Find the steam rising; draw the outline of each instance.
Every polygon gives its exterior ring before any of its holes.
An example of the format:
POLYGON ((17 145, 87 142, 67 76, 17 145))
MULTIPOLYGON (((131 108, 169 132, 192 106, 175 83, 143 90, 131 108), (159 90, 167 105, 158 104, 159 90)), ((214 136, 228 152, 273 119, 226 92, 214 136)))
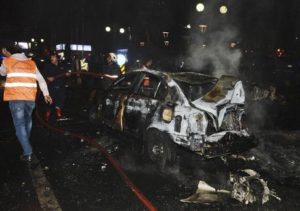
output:
POLYGON ((233 27, 227 27, 220 31, 212 32, 206 37, 199 35, 199 33, 191 35, 190 39, 192 42, 188 49, 188 56, 187 60, 188 68, 193 70, 202 72, 205 71, 209 71, 209 73, 214 75, 219 76, 223 74, 238 75, 238 70, 242 54, 240 50, 235 48, 230 48, 230 43, 236 40, 238 33, 233 27))

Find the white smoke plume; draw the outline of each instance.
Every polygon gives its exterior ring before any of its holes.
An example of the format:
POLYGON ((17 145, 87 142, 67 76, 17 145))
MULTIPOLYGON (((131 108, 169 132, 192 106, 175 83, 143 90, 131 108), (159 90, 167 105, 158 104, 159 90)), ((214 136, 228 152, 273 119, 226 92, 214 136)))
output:
POLYGON ((227 27, 218 31, 212 32, 205 38, 199 34, 195 34, 191 35, 190 39, 192 41, 188 49, 187 68, 195 71, 202 72, 205 68, 209 67, 210 74, 217 76, 219 76, 223 74, 238 75, 238 70, 240 62, 242 55, 241 50, 236 48, 230 48, 230 43, 236 41, 238 33, 233 27, 227 27))

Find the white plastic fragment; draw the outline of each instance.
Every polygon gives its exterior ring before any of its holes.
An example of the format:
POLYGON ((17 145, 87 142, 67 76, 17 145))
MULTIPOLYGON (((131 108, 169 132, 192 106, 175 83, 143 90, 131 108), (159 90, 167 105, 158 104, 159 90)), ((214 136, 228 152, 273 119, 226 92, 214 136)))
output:
POLYGON ((105 171, 107 167, 107 163, 102 163, 101 166, 101 171, 105 171))

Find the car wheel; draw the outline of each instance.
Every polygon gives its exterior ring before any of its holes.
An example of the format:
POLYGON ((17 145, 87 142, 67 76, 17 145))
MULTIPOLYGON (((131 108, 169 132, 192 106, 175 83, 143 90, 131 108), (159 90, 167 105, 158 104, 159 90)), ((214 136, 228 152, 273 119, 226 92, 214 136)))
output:
POLYGON ((146 134, 145 141, 146 141, 145 145, 146 147, 145 152, 147 153, 147 157, 153 162, 162 170, 166 168, 166 167, 175 163, 176 157, 176 148, 175 143, 172 142, 172 141, 167 134, 156 129, 150 129, 146 134))
POLYGON ((102 120, 101 116, 102 117, 101 113, 102 107, 102 105, 100 104, 96 105, 93 105, 89 110, 89 122, 93 124, 100 124, 102 120))

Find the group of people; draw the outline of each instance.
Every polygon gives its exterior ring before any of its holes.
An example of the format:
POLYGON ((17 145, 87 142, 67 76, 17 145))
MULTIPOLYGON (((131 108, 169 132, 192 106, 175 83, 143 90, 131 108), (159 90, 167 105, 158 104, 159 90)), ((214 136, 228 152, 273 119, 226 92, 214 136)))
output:
MULTIPOLYGON (((36 64, 32 59, 28 58, 13 45, 2 46, 1 52, 3 56, 0 72, 1 76, 6 76, 5 86, 4 87, 3 100, 8 102, 16 133, 17 138, 22 147, 23 152, 19 159, 29 162, 32 160, 33 151, 30 142, 30 138, 32 126, 32 113, 35 107, 37 88, 38 86, 40 88, 47 106, 45 116, 45 120, 49 120, 50 116, 53 110, 58 119, 63 117, 62 110, 64 105, 65 91, 65 83, 63 75, 69 75, 71 74, 60 65, 58 56, 56 53, 52 53, 48 62, 40 72, 36 64)), ((113 54, 108 54, 107 59, 107 65, 104 73, 110 77, 117 78, 119 74, 116 64, 116 56, 113 54)))
MULTIPOLYGON (((60 64, 58 54, 54 52, 51 54, 48 62, 44 66, 40 72, 36 64, 32 59, 28 58, 13 45, 2 46, 3 60, 0 69, 1 76, 6 76, 6 80, 4 88, 3 100, 8 102, 16 132, 17 138, 23 149, 23 153, 20 158, 25 161, 31 161, 33 151, 30 142, 30 137, 32 125, 32 113, 35 107, 36 95, 38 85, 41 90, 46 104, 45 120, 48 122, 53 112, 58 120, 64 117, 62 110, 64 105, 65 97, 65 76, 69 76, 71 74, 60 64)), ((106 57, 106 64, 101 72, 107 78, 114 80, 121 74, 120 69, 117 63, 117 56, 113 53, 108 53, 106 57)), ((148 59, 142 66, 143 69, 149 69, 152 63, 152 59, 148 59)), ((101 89, 104 89, 107 84, 102 84, 101 89)), ((94 89, 90 97, 91 98, 96 90, 94 89)), ((100 87, 97 85, 96 89, 100 87)))

